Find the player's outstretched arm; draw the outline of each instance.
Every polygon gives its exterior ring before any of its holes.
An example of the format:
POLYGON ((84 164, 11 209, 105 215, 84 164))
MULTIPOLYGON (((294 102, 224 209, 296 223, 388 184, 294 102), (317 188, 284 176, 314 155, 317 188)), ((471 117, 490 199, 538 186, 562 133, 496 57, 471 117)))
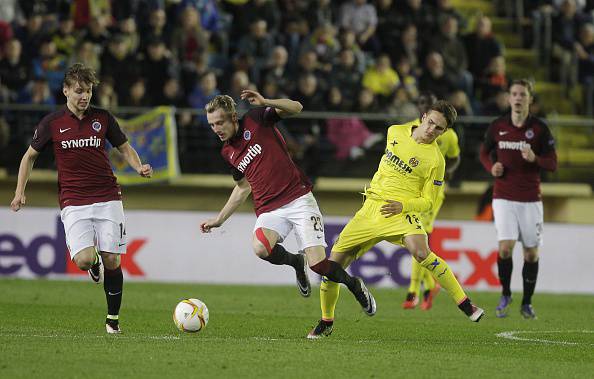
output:
POLYGON ((216 218, 207 220, 200 224, 201 233, 209 233, 214 228, 221 226, 236 210, 241 204, 243 204, 251 192, 251 186, 245 178, 243 178, 237 182, 227 202, 216 218))
POLYGON ((249 90, 243 90, 241 94, 241 98, 250 102, 250 104, 260 106, 267 106, 274 107, 281 118, 288 117, 300 113, 303 108, 302 104, 300 102, 289 99, 266 99, 259 93, 255 91, 249 90))
POLYGON ((138 174, 143 177, 150 178, 153 171, 152 167, 148 164, 142 164, 142 163, 136 150, 127 142, 117 147, 118 151, 122 154, 127 163, 134 169, 135 169, 138 174))
POLYGON ((30 146, 23 156, 20 164, 17 181, 17 186, 15 192, 15 196, 11 203, 11 209, 16 212, 23 206, 25 205, 26 201, 25 190, 27 182, 29 178, 35 161, 39 154, 36 150, 31 147, 30 146))

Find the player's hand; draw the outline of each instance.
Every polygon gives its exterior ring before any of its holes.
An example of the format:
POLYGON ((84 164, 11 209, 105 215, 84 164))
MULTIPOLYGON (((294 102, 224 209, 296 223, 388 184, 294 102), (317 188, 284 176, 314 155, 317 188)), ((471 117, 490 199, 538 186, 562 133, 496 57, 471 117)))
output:
POLYGON ((143 164, 139 169, 138 171, 137 171, 140 176, 144 177, 149 178, 152 176, 153 170, 150 164, 143 164))
POLYGON ((502 163, 498 162, 496 162, 492 167, 491 172, 492 176, 497 177, 499 177, 503 175, 504 171, 504 167, 502 163))
POLYGON ((529 162, 534 162, 536 158, 535 154, 531 148, 530 146, 524 146, 521 150, 521 154, 523 158, 524 159, 529 162))
POLYGON ((380 209, 381 214, 385 216, 387 218, 402 213, 403 209, 403 205, 401 202, 393 200, 386 200, 387 203, 383 205, 380 209))
POLYGON ((11 209, 15 212, 19 211, 25 204, 26 202, 26 196, 23 194, 15 194, 15 196, 10 205, 11 209))
POLYGON ((263 96, 259 93, 257 91, 249 90, 248 90, 247 89, 242 91, 240 96, 242 100, 247 100, 250 104, 258 106, 262 106, 265 105, 265 100, 263 96))
POLYGON ((211 232, 213 228, 217 228, 223 224, 216 219, 210 219, 206 221, 205 221, 200 224, 200 229, 202 233, 209 233, 211 232))

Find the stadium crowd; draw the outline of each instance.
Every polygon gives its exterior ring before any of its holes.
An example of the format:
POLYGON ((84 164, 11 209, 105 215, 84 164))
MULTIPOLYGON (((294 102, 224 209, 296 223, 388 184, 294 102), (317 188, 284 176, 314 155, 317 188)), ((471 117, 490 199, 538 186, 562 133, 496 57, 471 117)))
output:
MULTIPOLYGON (((27 104, 63 104, 62 79, 67 66, 75 62, 83 62, 97 70, 101 83, 95 91, 93 103, 112 110, 122 106, 142 107, 166 105, 199 110, 219 93, 230 94, 238 103, 239 111, 247 110, 248 104, 238 98, 242 89, 256 89, 269 98, 289 97, 303 103, 305 111, 345 111, 392 114, 404 120, 417 118, 415 102, 419 92, 430 91, 452 103, 460 115, 499 115, 508 109, 507 88, 510 81, 503 52, 504 46, 494 35, 490 18, 482 14, 470 21, 456 11, 449 0, 348 0, 342 1, 270 0, 139 0, 121 1, 99 0, 3 0, 0 5, 0 99, 4 102, 27 104)), ((310 176, 316 177, 321 143, 331 144, 336 160, 356 159, 372 146, 382 140, 383 123, 364 122, 356 118, 330 120, 287 120, 284 131, 291 151, 310 176)), ((526 12, 551 10, 555 15, 555 57, 563 61, 563 52, 574 51, 579 58, 579 75, 582 83, 594 77, 594 27, 592 23, 592 0, 530 1, 526 12)), ((184 171, 195 171, 197 162, 195 140, 212 139, 204 117, 187 112, 178 112, 180 158, 184 171), (193 154, 193 159, 184 159, 184 154, 193 154)))

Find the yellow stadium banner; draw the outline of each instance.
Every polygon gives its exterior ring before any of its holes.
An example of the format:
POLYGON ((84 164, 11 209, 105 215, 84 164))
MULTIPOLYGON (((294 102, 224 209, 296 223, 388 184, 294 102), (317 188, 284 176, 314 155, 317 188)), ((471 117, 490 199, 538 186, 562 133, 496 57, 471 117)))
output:
POLYGON ((174 107, 160 106, 146 113, 127 120, 121 119, 117 120, 129 140, 130 144, 134 147, 140 156, 141 162, 150 164, 154 169, 152 180, 140 177, 126 162, 116 149, 110 149, 109 156, 119 184, 147 184, 153 181, 166 181, 179 175, 179 163, 178 159, 175 114, 174 107))

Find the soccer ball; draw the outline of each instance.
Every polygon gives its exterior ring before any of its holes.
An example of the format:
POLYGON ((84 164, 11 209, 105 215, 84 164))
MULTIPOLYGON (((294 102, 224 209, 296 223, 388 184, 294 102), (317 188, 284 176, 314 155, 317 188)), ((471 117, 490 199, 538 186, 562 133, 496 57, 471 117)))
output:
POLYGON ((193 298, 189 298, 178 303, 173 314, 173 319, 174 323, 179 330, 185 332, 198 332, 206 327, 209 320, 209 312, 207 306, 202 301, 193 298))

